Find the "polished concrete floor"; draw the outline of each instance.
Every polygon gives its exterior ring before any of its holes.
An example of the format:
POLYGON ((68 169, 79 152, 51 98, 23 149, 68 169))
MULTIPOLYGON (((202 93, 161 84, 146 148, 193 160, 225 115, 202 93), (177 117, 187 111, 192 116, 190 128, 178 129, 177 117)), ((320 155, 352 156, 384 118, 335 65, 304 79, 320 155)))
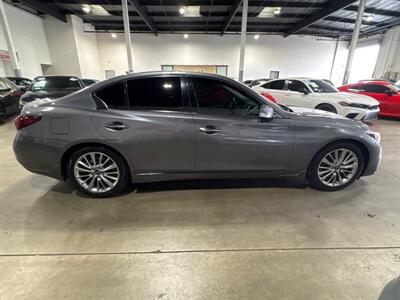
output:
POLYGON ((344 191, 329 193, 314 191, 298 181, 263 180, 159 183, 136 186, 132 193, 113 199, 91 199, 76 193, 70 186, 45 177, 29 173, 16 162, 12 152, 12 140, 15 133, 12 120, 0 127, 0 299, 265 299, 377 299, 383 288, 400 273, 400 121, 378 120, 371 123, 373 129, 381 132, 384 152, 380 169, 376 175, 363 178, 344 191))

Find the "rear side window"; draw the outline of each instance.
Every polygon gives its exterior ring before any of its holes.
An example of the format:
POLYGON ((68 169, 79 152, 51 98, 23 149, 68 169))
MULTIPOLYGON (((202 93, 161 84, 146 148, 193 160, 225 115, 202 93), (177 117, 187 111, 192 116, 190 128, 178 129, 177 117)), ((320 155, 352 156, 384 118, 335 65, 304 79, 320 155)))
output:
POLYGON ((126 107, 125 95, 124 84, 123 82, 119 82, 114 84, 113 84, 106 87, 96 92, 95 95, 99 98, 106 104, 109 109, 125 109, 126 107))
POLYGON ((297 80, 289 80, 288 83, 288 90, 293 91, 299 92, 303 92, 305 88, 306 89, 307 89, 306 85, 301 82, 297 80))
POLYGON ((285 81, 286 80, 277 80, 275 81, 269 82, 263 85, 264 88, 269 89, 282 90, 284 89, 285 81))
POLYGON ((179 77, 156 77, 152 78, 135 79, 128 81, 128 88, 129 108, 133 110, 169 110, 178 111, 182 110, 183 105, 182 100, 181 86, 179 77))
POLYGON ((373 93, 385 93, 387 92, 389 88, 385 86, 381 85, 369 84, 367 84, 362 87, 362 91, 373 93))

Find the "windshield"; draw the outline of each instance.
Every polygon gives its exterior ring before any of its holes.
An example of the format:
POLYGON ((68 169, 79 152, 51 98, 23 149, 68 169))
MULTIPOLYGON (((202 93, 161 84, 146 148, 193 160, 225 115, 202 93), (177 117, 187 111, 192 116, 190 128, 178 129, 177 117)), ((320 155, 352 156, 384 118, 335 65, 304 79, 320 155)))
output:
POLYGON ((339 91, 333 86, 326 82, 322 80, 303 80, 314 93, 338 93, 339 91))
POLYGON ((390 87, 398 93, 400 92, 400 86, 396 84, 388 84, 389 88, 390 87))
POLYGON ((47 78, 39 78, 34 81, 30 89, 32 91, 59 91, 57 90, 63 91, 61 90, 72 91, 78 90, 81 88, 79 84, 78 79, 73 77, 49 77, 47 78))

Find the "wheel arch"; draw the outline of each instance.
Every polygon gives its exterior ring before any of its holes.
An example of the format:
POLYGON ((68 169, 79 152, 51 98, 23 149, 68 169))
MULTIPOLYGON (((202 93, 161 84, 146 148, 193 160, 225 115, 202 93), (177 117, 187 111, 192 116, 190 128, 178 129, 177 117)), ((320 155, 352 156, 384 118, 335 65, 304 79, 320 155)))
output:
POLYGON ((354 145, 358 146, 361 150, 363 154, 364 162, 363 169, 359 176, 363 175, 367 167, 369 160, 369 152, 367 147, 360 141, 353 139, 339 139, 330 142, 322 147, 314 154, 307 167, 307 171, 306 175, 308 178, 309 169, 312 162, 317 155, 326 148, 336 144, 345 143, 353 144, 354 145))
POLYGON ((132 169, 131 165, 122 153, 113 147, 99 142, 84 142, 82 143, 74 144, 63 153, 61 160, 61 172, 62 176, 65 181, 68 179, 68 174, 67 169, 68 163, 73 153, 79 149, 86 147, 102 147, 114 152, 122 158, 128 167, 129 169, 129 177, 130 181, 133 178, 132 169))
POLYGON ((315 107, 315 109, 320 109, 318 108, 324 105, 327 105, 333 107, 337 113, 338 111, 338 110, 332 103, 328 102, 320 102, 322 103, 318 103, 315 107))

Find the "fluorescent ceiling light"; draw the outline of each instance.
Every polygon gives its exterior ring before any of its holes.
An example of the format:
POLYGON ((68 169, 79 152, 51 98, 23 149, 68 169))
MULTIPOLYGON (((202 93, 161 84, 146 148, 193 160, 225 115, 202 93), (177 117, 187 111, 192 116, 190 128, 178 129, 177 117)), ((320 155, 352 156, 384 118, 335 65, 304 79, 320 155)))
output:
POLYGON ((258 15, 257 17, 264 18, 271 18, 275 16, 275 15, 279 15, 281 12, 281 7, 265 7, 258 15))
POLYGON ((81 6, 83 7, 82 8, 83 12, 87 13, 88 15, 91 11, 91 9, 90 5, 85 4, 81 6))
POLYGON ((86 4, 82 5, 82 10, 87 14, 89 14, 99 16, 110 16, 110 15, 107 10, 106 10, 100 5, 89 5, 86 4))
POLYGON ((111 37, 115 39, 116 37, 117 39, 117 34, 116 33, 112 33, 111 36, 111 37))
POLYGON ((189 36, 188 34, 184 34, 183 36, 186 40, 187 38, 188 40, 189 36))
POLYGON ((372 22, 373 21, 375 16, 372 14, 364 14, 363 19, 368 22, 372 22))
POLYGON ((254 34, 254 39, 257 40, 258 40, 260 36, 257 34, 255 36, 254 34))
POLYGON ((200 10, 200 6, 185 6, 187 7, 182 7, 179 9, 179 13, 185 17, 201 17, 200 10))

